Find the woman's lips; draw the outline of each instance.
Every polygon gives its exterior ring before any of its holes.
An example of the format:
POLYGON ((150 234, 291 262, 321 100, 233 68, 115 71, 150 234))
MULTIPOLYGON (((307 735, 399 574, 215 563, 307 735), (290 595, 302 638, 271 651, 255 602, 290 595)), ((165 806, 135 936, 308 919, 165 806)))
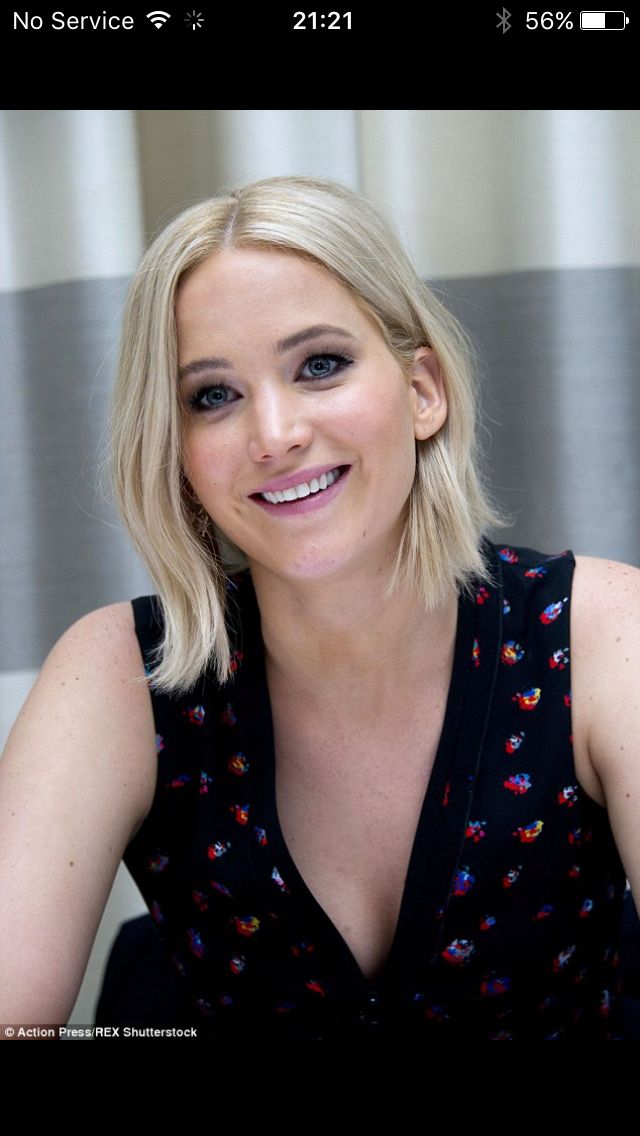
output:
POLYGON ((276 478, 262 486, 249 496, 256 496, 260 493, 282 491, 319 478, 323 474, 327 474, 334 470, 348 468, 337 463, 293 471, 293 473, 276 478))
MULTIPOLYGON (((314 511, 327 505, 341 492, 343 485, 348 477, 351 466, 334 467, 322 468, 320 472, 328 472, 332 469, 339 469, 340 473, 336 481, 325 489, 320 489, 316 492, 294 500, 275 503, 269 502, 259 494, 252 494, 251 500, 272 514, 283 516, 294 516, 314 511)), ((296 480, 289 479, 290 487, 304 482, 307 478, 296 475, 296 480)))

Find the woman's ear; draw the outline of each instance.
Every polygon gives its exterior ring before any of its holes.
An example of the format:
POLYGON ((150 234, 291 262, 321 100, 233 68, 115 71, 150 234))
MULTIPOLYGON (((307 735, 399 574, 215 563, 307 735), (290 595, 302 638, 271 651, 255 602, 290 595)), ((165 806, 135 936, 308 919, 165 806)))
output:
POLYGON ((432 348, 421 347, 415 350, 411 374, 411 381, 413 401, 414 431, 417 440, 422 441, 435 434, 445 422, 448 410, 446 393, 442 369, 432 348))

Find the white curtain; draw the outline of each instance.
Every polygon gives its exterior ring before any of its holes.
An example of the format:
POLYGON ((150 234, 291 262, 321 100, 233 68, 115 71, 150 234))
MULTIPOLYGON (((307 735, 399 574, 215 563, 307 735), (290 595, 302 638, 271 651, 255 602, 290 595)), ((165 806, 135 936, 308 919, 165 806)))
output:
MULTIPOLYGON (((2 323, 1 632, 4 654, 0 683, 1 728, 5 736, 47 652, 68 624, 92 608, 149 592, 152 587, 123 535, 96 473, 104 453, 106 418, 121 311, 128 280, 151 235, 183 207, 215 192, 269 175, 290 173, 332 177, 362 191, 387 212, 406 241, 423 276, 434 283, 476 340, 481 378, 489 477, 498 499, 518 519, 507 540, 552 552, 571 547, 577 552, 640 563, 640 413, 637 306, 640 253, 640 115, 634 111, 203 110, 179 111, 5 111, 0 117, 0 316, 2 323)), ((120 876, 73 1020, 88 1023, 105 950, 121 917, 139 903, 120 876)))

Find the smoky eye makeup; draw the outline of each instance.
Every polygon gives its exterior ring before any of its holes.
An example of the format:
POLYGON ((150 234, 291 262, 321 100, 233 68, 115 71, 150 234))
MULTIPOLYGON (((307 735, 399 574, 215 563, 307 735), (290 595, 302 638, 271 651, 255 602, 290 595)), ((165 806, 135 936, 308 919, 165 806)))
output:
POLYGON ((301 378, 306 378, 311 381, 331 378, 338 374, 353 363, 353 359, 341 353, 330 351, 318 351, 306 357, 301 369, 301 378), (318 370, 316 366, 327 362, 333 365, 329 371, 318 370), (309 374, 305 377, 303 372, 308 369, 309 374))
POLYGON ((229 397, 234 394, 233 388, 223 383, 200 385, 187 399, 187 407, 195 412, 220 410, 236 399, 229 397))
MULTIPOLYGON (((340 352, 329 350, 319 350, 307 355, 298 370, 295 381, 303 383, 321 384, 323 380, 331 380, 349 367, 354 360, 340 352)), ((225 382, 201 382, 193 392, 186 397, 187 410, 197 414, 202 413, 215 412, 223 409, 235 402, 241 397, 235 389, 225 382)))

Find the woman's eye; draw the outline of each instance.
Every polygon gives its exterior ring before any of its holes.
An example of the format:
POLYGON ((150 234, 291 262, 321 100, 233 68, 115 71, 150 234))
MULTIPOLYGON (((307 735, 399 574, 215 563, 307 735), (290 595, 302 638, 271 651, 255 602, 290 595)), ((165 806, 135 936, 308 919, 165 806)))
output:
POLYGON ((189 404, 192 409, 199 411, 215 410, 227 406, 230 402, 235 401, 233 397, 235 393, 232 389, 224 384, 216 384, 218 385, 202 388, 194 393, 189 399, 189 404))
POLYGON ((303 368, 303 376, 313 379, 321 379, 332 376, 342 370, 345 366, 349 365, 351 361, 345 357, 337 354, 330 354, 327 353, 310 356, 306 361, 303 368))
MULTIPOLYGON (((203 386, 192 394, 188 399, 189 409, 196 413, 213 412, 223 409, 235 402, 240 396, 235 389, 223 383, 213 385, 203 386)), ((319 380, 333 377, 352 363, 352 360, 339 354, 329 353, 322 353, 309 356, 302 367, 301 378, 308 381, 319 380)))

